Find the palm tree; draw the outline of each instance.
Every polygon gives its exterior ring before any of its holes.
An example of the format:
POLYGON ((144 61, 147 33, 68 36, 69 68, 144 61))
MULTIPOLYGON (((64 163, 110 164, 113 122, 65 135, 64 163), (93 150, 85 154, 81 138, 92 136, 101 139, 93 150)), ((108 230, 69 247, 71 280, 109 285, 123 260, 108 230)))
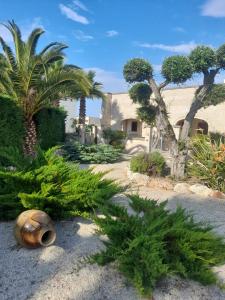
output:
POLYGON ((13 21, 3 25, 9 30, 12 35, 14 43, 14 52, 1 36, 0 41, 3 51, 0 55, 0 93, 8 96, 18 104, 22 109, 24 116, 25 132, 26 130, 23 148, 26 155, 34 155, 37 142, 37 137, 36 128, 33 117, 38 111, 45 107, 50 105, 53 101, 62 97, 69 97, 71 94, 71 90, 75 91, 82 90, 84 94, 88 94, 90 84, 84 72, 75 66, 62 64, 65 57, 63 50, 68 47, 62 43, 54 42, 49 44, 41 51, 37 53, 37 45, 40 37, 45 31, 40 28, 34 29, 26 41, 22 40, 21 32, 18 26, 13 21))
POLYGON ((87 78, 88 78, 91 85, 89 90, 88 93, 89 94, 81 93, 80 98, 79 117, 79 124, 85 125, 86 111, 86 99, 87 97, 92 99, 96 98, 104 100, 105 98, 105 96, 103 92, 101 91, 102 85, 101 83, 97 82, 94 81, 95 73, 96 72, 90 71, 87 74, 87 78))

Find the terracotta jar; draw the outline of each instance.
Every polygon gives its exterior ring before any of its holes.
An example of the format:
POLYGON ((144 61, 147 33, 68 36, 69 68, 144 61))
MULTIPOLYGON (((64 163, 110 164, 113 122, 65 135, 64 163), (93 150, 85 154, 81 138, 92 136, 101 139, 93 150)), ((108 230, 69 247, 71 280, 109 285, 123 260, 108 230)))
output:
POLYGON ((42 246, 48 246, 54 243, 56 237, 56 233, 51 218, 45 212, 38 210, 27 210, 20 214, 16 220, 15 231, 15 237, 19 244, 28 248, 34 248, 42 246))

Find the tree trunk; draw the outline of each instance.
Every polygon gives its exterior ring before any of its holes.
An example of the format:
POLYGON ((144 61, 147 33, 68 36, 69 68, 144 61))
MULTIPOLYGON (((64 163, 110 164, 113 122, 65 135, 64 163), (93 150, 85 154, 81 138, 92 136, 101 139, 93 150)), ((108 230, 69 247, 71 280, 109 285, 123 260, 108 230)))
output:
POLYGON ((86 101, 85 97, 81 97, 80 100, 79 116, 79 124, 85 125, 86 113, 86 101))
POLYGON ((35 151, 35 147, 37 144, 37 135, 36 126, 34 121, 31 117, 31 119, 27 119, 25 122, 25 136, 23 148, 24 153, 26 156, 30 156, 34 157, 36 153, 35 151))

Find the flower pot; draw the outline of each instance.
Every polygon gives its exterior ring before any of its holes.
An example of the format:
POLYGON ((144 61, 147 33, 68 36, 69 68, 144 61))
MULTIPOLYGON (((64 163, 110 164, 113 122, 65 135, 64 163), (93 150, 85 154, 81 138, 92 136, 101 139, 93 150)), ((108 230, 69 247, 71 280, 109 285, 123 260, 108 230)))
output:
POLYGON ((46 247, 54 243, 56 237, 56 233, 51 218, 45 212, 38 210, 27 210, 20 214, 16 220, 15 230, 14 231, 16 240, 23 246, 29 248, 36 248, 42 246, 46 247))

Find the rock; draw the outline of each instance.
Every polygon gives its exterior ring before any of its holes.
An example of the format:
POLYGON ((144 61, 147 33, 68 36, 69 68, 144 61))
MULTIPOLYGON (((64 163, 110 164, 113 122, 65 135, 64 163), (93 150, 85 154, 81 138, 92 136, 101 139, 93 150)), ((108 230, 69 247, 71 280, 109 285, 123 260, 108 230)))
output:
POLYGON ((217 190, 213 190, 210 195, 210 196, 214 198, 225 199, 225 194, 217 190))
POLYGON ((195 184, 191 186, 190 187, 190 191, 200 196, 205 197, 209 197, 212 192, 213 191, 206 186, 201 184, 195 184))
POLYGON ((179 183, 175 185, 174 190, 175 192, 179 193, 183 193, 185 194, 190 193, 190 185, 186 183, 179 183))
POLYGON ((126 196, 123 194, 117 194, 111 198, 111 202, 116 205, 117 205, 126 209, 129 216, 136 216, 137 214, 132 208, 130 205, 131 204, 131 200, 126 196))
POLYGON ((127 171, 127 175, 130 180, 136 183, 141 186, 147 186, 147 185, 149 181, 149 176, 142 174, 134 172, 132 172, 128 167, 127 171))

